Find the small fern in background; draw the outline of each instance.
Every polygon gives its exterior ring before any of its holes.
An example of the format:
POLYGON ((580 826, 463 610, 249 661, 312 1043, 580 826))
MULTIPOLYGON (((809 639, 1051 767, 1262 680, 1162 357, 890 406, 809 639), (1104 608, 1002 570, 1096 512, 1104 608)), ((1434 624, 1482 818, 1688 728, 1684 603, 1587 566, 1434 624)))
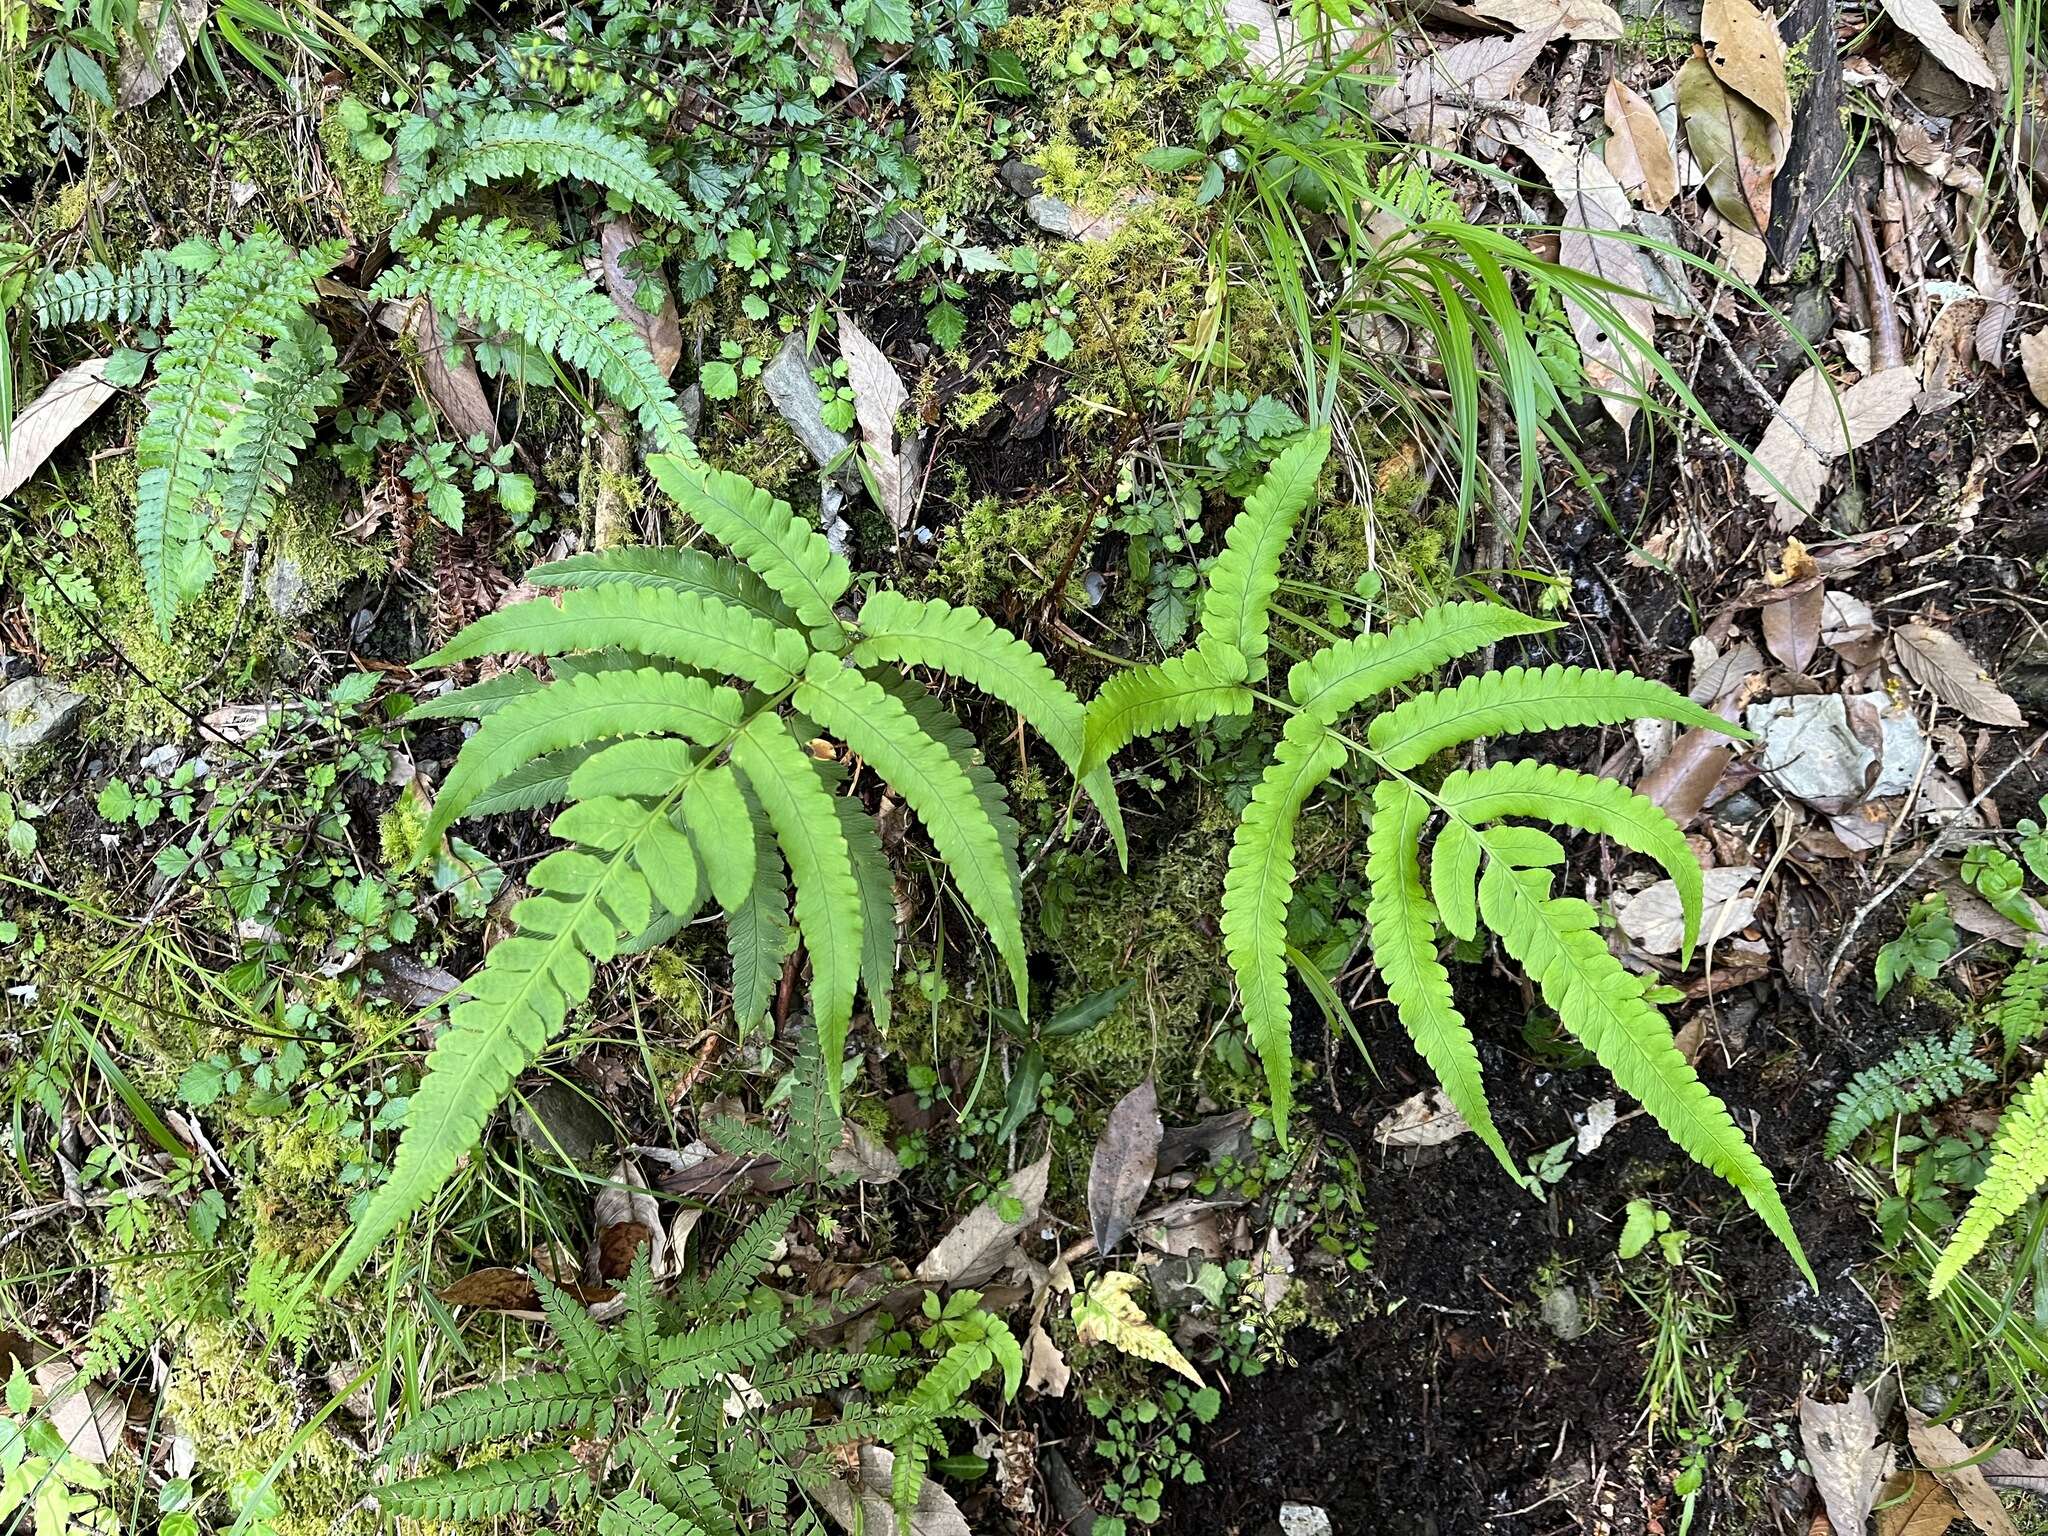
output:
MULTIPOLYGON (((989 693, 1030 722, 1078 774, 1084 709, 1031 647, 975 610, 876 592, 849 628, 836 611, 852 572, 813 525, 742 477, 681 457, 655 456, 648 467, 681 510, 739 561, 692 551, 632 549, 581 556, 530 573, 557 592, 481 618, 420 664, 438 666, 499 653, 553 658, 554 681, 496 679, 432 702, 416 714, 479 720, 442 784, 419 846, 426 850, 481 803, 526 809, 568 801, 551 826, 564 845, 528 872, 533 894, 511 912, 516 931, 493 947, 436 1044, 410 1106, 393 1170, 355 1230, 328 1281, 335 1286, 449 1177, 494 1108, 591 990, 593 964, 661 941, 709 904, 727 915, 739 1024, 758 1018, 784 947, 784 889, 794 886, 794 925, 810 961, 810 1008, 832 1101, 857 990, 884 1016, 894 965, 892 877, 872 822, 838 791, 843 770, 806 747, 823 732, 839 739, 895 790, 922 822, 967 908, 986 929, 1024 1007, 1027 997, 1017 832, 1000 785, 944 705, 899 668, 925 666, 989 693)), ((1105 771, 1082 776, 1114 832, 1121 828, 1105 771)))
POLYGON ((2048 949, 2037 944, 2023 953, 2005 977, 1991 1010, 2000 1030, 2007 1061, 2025 1043, 2039 1035, 2048 1023, 2048 949))
POLYGON ((1934 1034, 1904 1045, 1887 1058, 1855 1075, 1838 1097, 1823 1143, 1824 1156, 1836 1157, 1867 1130, 1887 1120, 1924 1110, 1963 1094, 1970 1084, 1994 1081, 1996 1074, 1974 1056, 1974 1035, 1964 1027, 1946 1039, 1934 1034))
POLYGON ((201 274, 218 261, 220 252, 209 242, 195 240, 170 251, 147 250, 119 271, 97 262, 78 268, 48 272, 36 279, 28 292, 35 325, 45 328, 109 322, 160 327, 169 323, 197 288, 201 274))
MULTIPOLYGON (((913 1389, 900 1404, 845 1403, 825 1417, 826 1398, 870 1369, 891 1370, 900 1360, 804 1349, 778 1295, 757 1283, 797 1209, 787 1196, 757 1218, 711 1271, 689 1277, 670 1301, 657 1294, 643 1248, 625 1281, 623 1314, 611 1331, 543 1277, 535 1280, 566 1367, 456 1392, 419 1412, 390 1440, 386 1459, 436 1458, 498 1441, 541 1442, 535 1448, 388 1482, 373 1491, 383 1512, 416 1519, 472 1520, 594 1504, 602 1535, 817 1531, 817 1518, 801 1500, 837 1476, 830 1449, 878 1441, 914 1450, 930 1440, 934 1419, 952 1409, 959 1367, 952 1350, 931 1371, 949 1371, 938 1408, 913 1389)), ((977 1378, 995 1358, 985 1350, 977 1378)))
MULTIPOLYGON (((1446 689, 1416 694, 1372 717, 1363 742, 1337 728, 1357 707, 1494 642, 1556 627, 1488 602, 1449 602, 1384 632, 1340 639, 1295 664, 1287 675, 1287 722, 1233 837, 1222 905, 1223 947, 1240 992, 1246 1028, 1265 1068, 1277 1131, 1286 1136, 1293 1068, 1286 911, 1295 885, 1295 822, 1319 785, 1353 761, 1377 772, 1367 864, 1370 948, 1399 1018, 1462 1116, 1518 1183, 1521 1176, 1490 1116, 1472 1034, 1457 1010, 1438 948, 1443 932, 1470 942, 1483 923, 1531 976, 1562 1021, 1689 1155, 1735 1186, 1805 1270, 1805 1260, 1768 1169, 1680 1052, 1653 1000, 1654 982, 1627 971, 1609 951, 1592 906, 1552 892, 1565 850, 1551 834, 1509 820, 1536 820, 1609 837, 1663 865, 1681 895, 1688 955, 1700 922, 1702 875, 1682 832, 1655 804, 1612 781, 1527 760, 1453 773, 1432 791, 1412 775, 1436 754, 1478 738, 1655 717, 1743 736, 1739 729, 1664 686, 1627 673, 1559 666, 1481 674, 1446 689), (1432 823, 1439 826, 1425 866, 1424 843, 1432 823)), ((1083 771, 1095 771, 1132 738, 1253 709, 1268 671, 1269 621, 1283 553, 1316 490, 1330 442, 1325 430, 1283 450, 1230 527, 1211 570, 1196 647, 1181 656, 1114 677, 1088 707, 1083 771)))

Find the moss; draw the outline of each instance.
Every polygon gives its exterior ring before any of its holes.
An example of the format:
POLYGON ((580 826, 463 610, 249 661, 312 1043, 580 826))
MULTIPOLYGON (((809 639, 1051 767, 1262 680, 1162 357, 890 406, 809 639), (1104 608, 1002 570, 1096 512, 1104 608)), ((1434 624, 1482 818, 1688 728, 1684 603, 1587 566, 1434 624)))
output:
POLYGON ((254 1174, 244 1205, 256 1230, 256 1244, 261 1251, 278 1253, 297 1267, 314 1265, 347 1228, 346 1198, 347 1188, 339 1178, 347 1160, 347 1147, 330 1131, 315 1129, 291 1115, 249 1120, 244 1138, 254 1146, 254 1174))
POLYGON ((341 119, 339 97, 323 113, 317 130, 328 170, 336 190, 340 217, 359 247, 368 247, 386 234, 396 222, 398 210, 387 204, 382 192, 383 167, 369 163, 351 144, 349 129, 341 119))
POLYGON ((1011 505, 991 497, 976 501, 942 534, 933 564, 922 583, 924 593, 1001 614, 1042 601, 1050 594, 1075 540, 1085 538, 1093 513, 1058 494, 1048 492, 1011 505))
POLYGON ((372 1529, 369 1516, 352 1510, 362 1491, 358 1457, 324 1424, 294 1444, 308 1410, 280 1379, 273 1363, 226 1323, 200 1319, 185 1326, 164 1402, 166 1417, 192 1445, 199 1480, 210 1501, 234 1514, 236 1496, 246 1499, 276 1461, 284 1465, 268 1492, 277 1509, 268 1523, 275 1536, 347 1536, 372 1529))

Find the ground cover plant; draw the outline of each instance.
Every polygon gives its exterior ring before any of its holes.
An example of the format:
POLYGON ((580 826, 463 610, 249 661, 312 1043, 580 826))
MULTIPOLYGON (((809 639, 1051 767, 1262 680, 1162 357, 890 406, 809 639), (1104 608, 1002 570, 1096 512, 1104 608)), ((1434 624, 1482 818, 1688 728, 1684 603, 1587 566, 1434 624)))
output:
POLYGON ((0 1152, 0 1526, 48 1535, 859 1532, 1914 1533, 2048 1530, 2041 1381, 2048 1366, 2048 784, 2043 784, 2044 45, 2039 5, 1484 0, 1423 8, 1196 0, 856 0, 765 5, 51 0, 10 13, 0 62, 0 1152))

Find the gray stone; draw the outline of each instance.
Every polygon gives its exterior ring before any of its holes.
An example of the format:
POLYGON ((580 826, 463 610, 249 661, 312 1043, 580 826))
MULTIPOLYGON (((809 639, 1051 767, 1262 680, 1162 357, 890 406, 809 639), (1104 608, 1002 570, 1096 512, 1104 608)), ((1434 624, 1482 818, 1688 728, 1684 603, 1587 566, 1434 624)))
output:
POLYGON ((1331 1518, 1327 1510, 1319 1506, 1297 1503, 1283 1503, 1280 1508, 1278 1522, 1283 1536, 1332 1536, 1333 1528, 1331 1518))
POLYGON ((1834 307, 1829 287, 1817 282, 1800 286, 1789 295, 1781 308, 1789 330, 1774 350, 1774 357, 1781 371, 1803 365, 1804 353, 1796 337, 1816 346, 1831 332, 1834 320, 1834 307))
POLYGON ((510 1121, 517 1137, 548 1159, 565 1154, 577 1165, 585 1164, 602 1148, 618 1145, 618 1133, 607 1114, 584 1093, 565 1083, 551 1081, 539 1087, 514 1108, 510 1121))
POLYGON ((927 231, 923 223, 907 209, 897 209, 877 232, 867 236, 865 244, 871 252, 887 260, 899 261, 909 254, 925 239, 927 231))
POLYGON ((21 678, 0 690, 0 766, 12 766, 24 761, 33 750, 59 742, 72 729, 88 700, 44 675, 21 678))
POLYGON ((1539 1312, 1542 1322, 1561 1340, 1570 1341, 1581 1337, 1588 1329, 1583 1306, 1575 1291, 1567 1286, 1558 1286, 1544 1295, 1539 1303, 1539 1312))
POLYGON ((269 606, 278 617, 288 622, 297 621, 312 612, 315 603, 301 564, 295 557, 283 552, 274 552, 262 575, 262 589, 269 606))
POLYGON ((1034 194, 1044 174, 1039 167, 1014 159, 1005 163, 998 171, 998 178, 1006 189, 1015 197, 1028 198, 1034 194))
POLYGON ((811 374, 813 364, 801 332, 793 332, 761 375, 762 384, 776 408, 820 467, 844 455, 851 444, 846 436, 824 422, 823 403, 811 374))
POLYGON ((1827 814, 1837 814, 1863 798, 1869 770, 1877 764, 1877 754, 1852 731, 1844 699, 1838 694, 1791 696, 1749 706, 1744 723, 1762 739, 1757 753, 1766 779, 1783 795, 1806 803, 1827 814))

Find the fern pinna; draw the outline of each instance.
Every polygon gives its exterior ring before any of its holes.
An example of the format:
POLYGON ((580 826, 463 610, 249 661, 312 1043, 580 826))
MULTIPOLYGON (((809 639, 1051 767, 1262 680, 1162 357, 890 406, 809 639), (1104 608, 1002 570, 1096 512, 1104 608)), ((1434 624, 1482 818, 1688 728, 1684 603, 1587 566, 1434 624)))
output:
POLYGON ((1883 1060, 1855 1075, 1838 1097, 1823 1143, 1824 1156, 1836 1157, 1869 1128, 1899 1116, 1915 1113, 1964 1094, 1969 1084, 1994 1081, 1996 1074, 1974 1056, 1974 1034, 1965 1026, 1946 1039, 1936 1034, 1906 1043, 1883 1060))
MULTIPOLYGON (((529 573, 554 593, 481 618, 420 664, 430 667, 505 652, 551 658, 553 680, 496 678, 429 703, 417 714, 478 721, 440 788, 422 845, 431 849, 457 820, 476 811, 566 804, 551 826, 564 845, 529 871, 533 894, 512 910, 516 931, 493 947, 434 1047, 410 1105, 395 1162, 329 1278, 335 1285, 448 1178, 500 1100, 591 989, 593 964, 660 941, 709 904, 726 913, 741 1023, 758 1016, 787 947, 785 885, 793 886, 794 927, 810 960, 810 1011, 827 1063, 839 1062, 858 990, 884 1015, 894 966, 891 879, 878 836, 860 809, 838 793, 839 765, 819 760, 805 744, 829 732, 887 781, 921 821, 969 911, 986 927, 1024 1005, 1026 982, 1017 835, 1000 786, 948 710, 900 669, 925 667, 986 691, 1032 724, 1073 770, 1081 769, 1084 709, 1030 646, 973 609, 875 592, 849 625, 838 610, 852 577, 846 560, 784 502, 693 457, 655 455, 648 468, 680 509, 737 560, 693 550, 629 549, 573 557, 529 573)), ((1106 771, 1083 778, 1113 829, 1119 825, 1106 771)))
MULTIPOLYGON (((672 1299, 658 1294, 643 1247, 625 1280, 622 1315, 611 1330, 543 1276, 535 1281, 565 1367, 462 1390, 422 1409, 389 1441, 385 1459, 441 1458, 492 1442, 523 1442, 524 1451, 389 1481, 373 1490, 381 1510, 421 1520, 474 1520, 595 1503, 600 1536, 736 1536, 746 1530, 811 1531, 817 1523, 800 1499, 837 1475, 828 1449, 864 1442, 890 1443, 914 1467, 974 1381, 1001 1364, 1006 1396, 1015 1394, 1022 1352, 998 1321, 1006 1349, 952 1347, 894 1402, 845 1402, 824 1418, 819 1405, 869 1371, 893 1378, 903 1360, 803 1348, 781 1298, 758 1282, 797 1208, 787 1196, 755 1218, 713 1269, 685 1278, 672 1299)), ((898 1505, 914 1505, 922 1480, 920 1473, 898 1505)))
MULTIPOLYGON (((1555 628, 1494 603, 1460 600, 1383 631, 1337 640, 1294 664, 1287 674, 1286 725, 1234 833, 1222 901, 1223 949, 1238 986, 1247 1033, 1265 1068, 1276 1127, 1284 1138, 1291 1104, 1293 1064, 1287 929, 1297 819, 1322 783, 1351 762, 1377 772, 1366 866, 1370 950, 1398 1016, 1462 1117, 1518 1183, 1522 1178, 1490 1114, 1472 1034, 1457 1009, 1438 947, 1444 934, 1471 941, 1483 924, 1532 978, 1562 1021, 1689 1155, 1731 1182, 1804 1268, 1805 1260, 1770 1174, 1720 1101, 1696 1078, 1652 999, 1653 983, 1625 969, 1607 948, 1593 907, 1553 891, 1564 848, 1530 820, 1607 836, 1663 865, 1682 897, 1687 955, 1700 923, 1702 872, 1681 831, 1656 805, 1616 782, 1527 760, 1453 772, 1432 790, 1415 773, 1440 752, 1477 738, 1656 717, 1742 736, 1741 730, 1662 685, 1627 673, 1555 665, 1479 674, 1449 688, 1415 694, 1372 717, 1362 741, 1338 727, 1360 706, 1498 641, 1555 628)), ((1281 557, 1316 489, 1330 446, 1327 432, 1314 432, 1282 451, 1229 528, 1203 601, 1197 645, 1180 656, 1119 674, 1088 704, 1082 770, 1094 773, 1132 739, 1222 716, 1248 714, 1262 698, 1281 557)))

